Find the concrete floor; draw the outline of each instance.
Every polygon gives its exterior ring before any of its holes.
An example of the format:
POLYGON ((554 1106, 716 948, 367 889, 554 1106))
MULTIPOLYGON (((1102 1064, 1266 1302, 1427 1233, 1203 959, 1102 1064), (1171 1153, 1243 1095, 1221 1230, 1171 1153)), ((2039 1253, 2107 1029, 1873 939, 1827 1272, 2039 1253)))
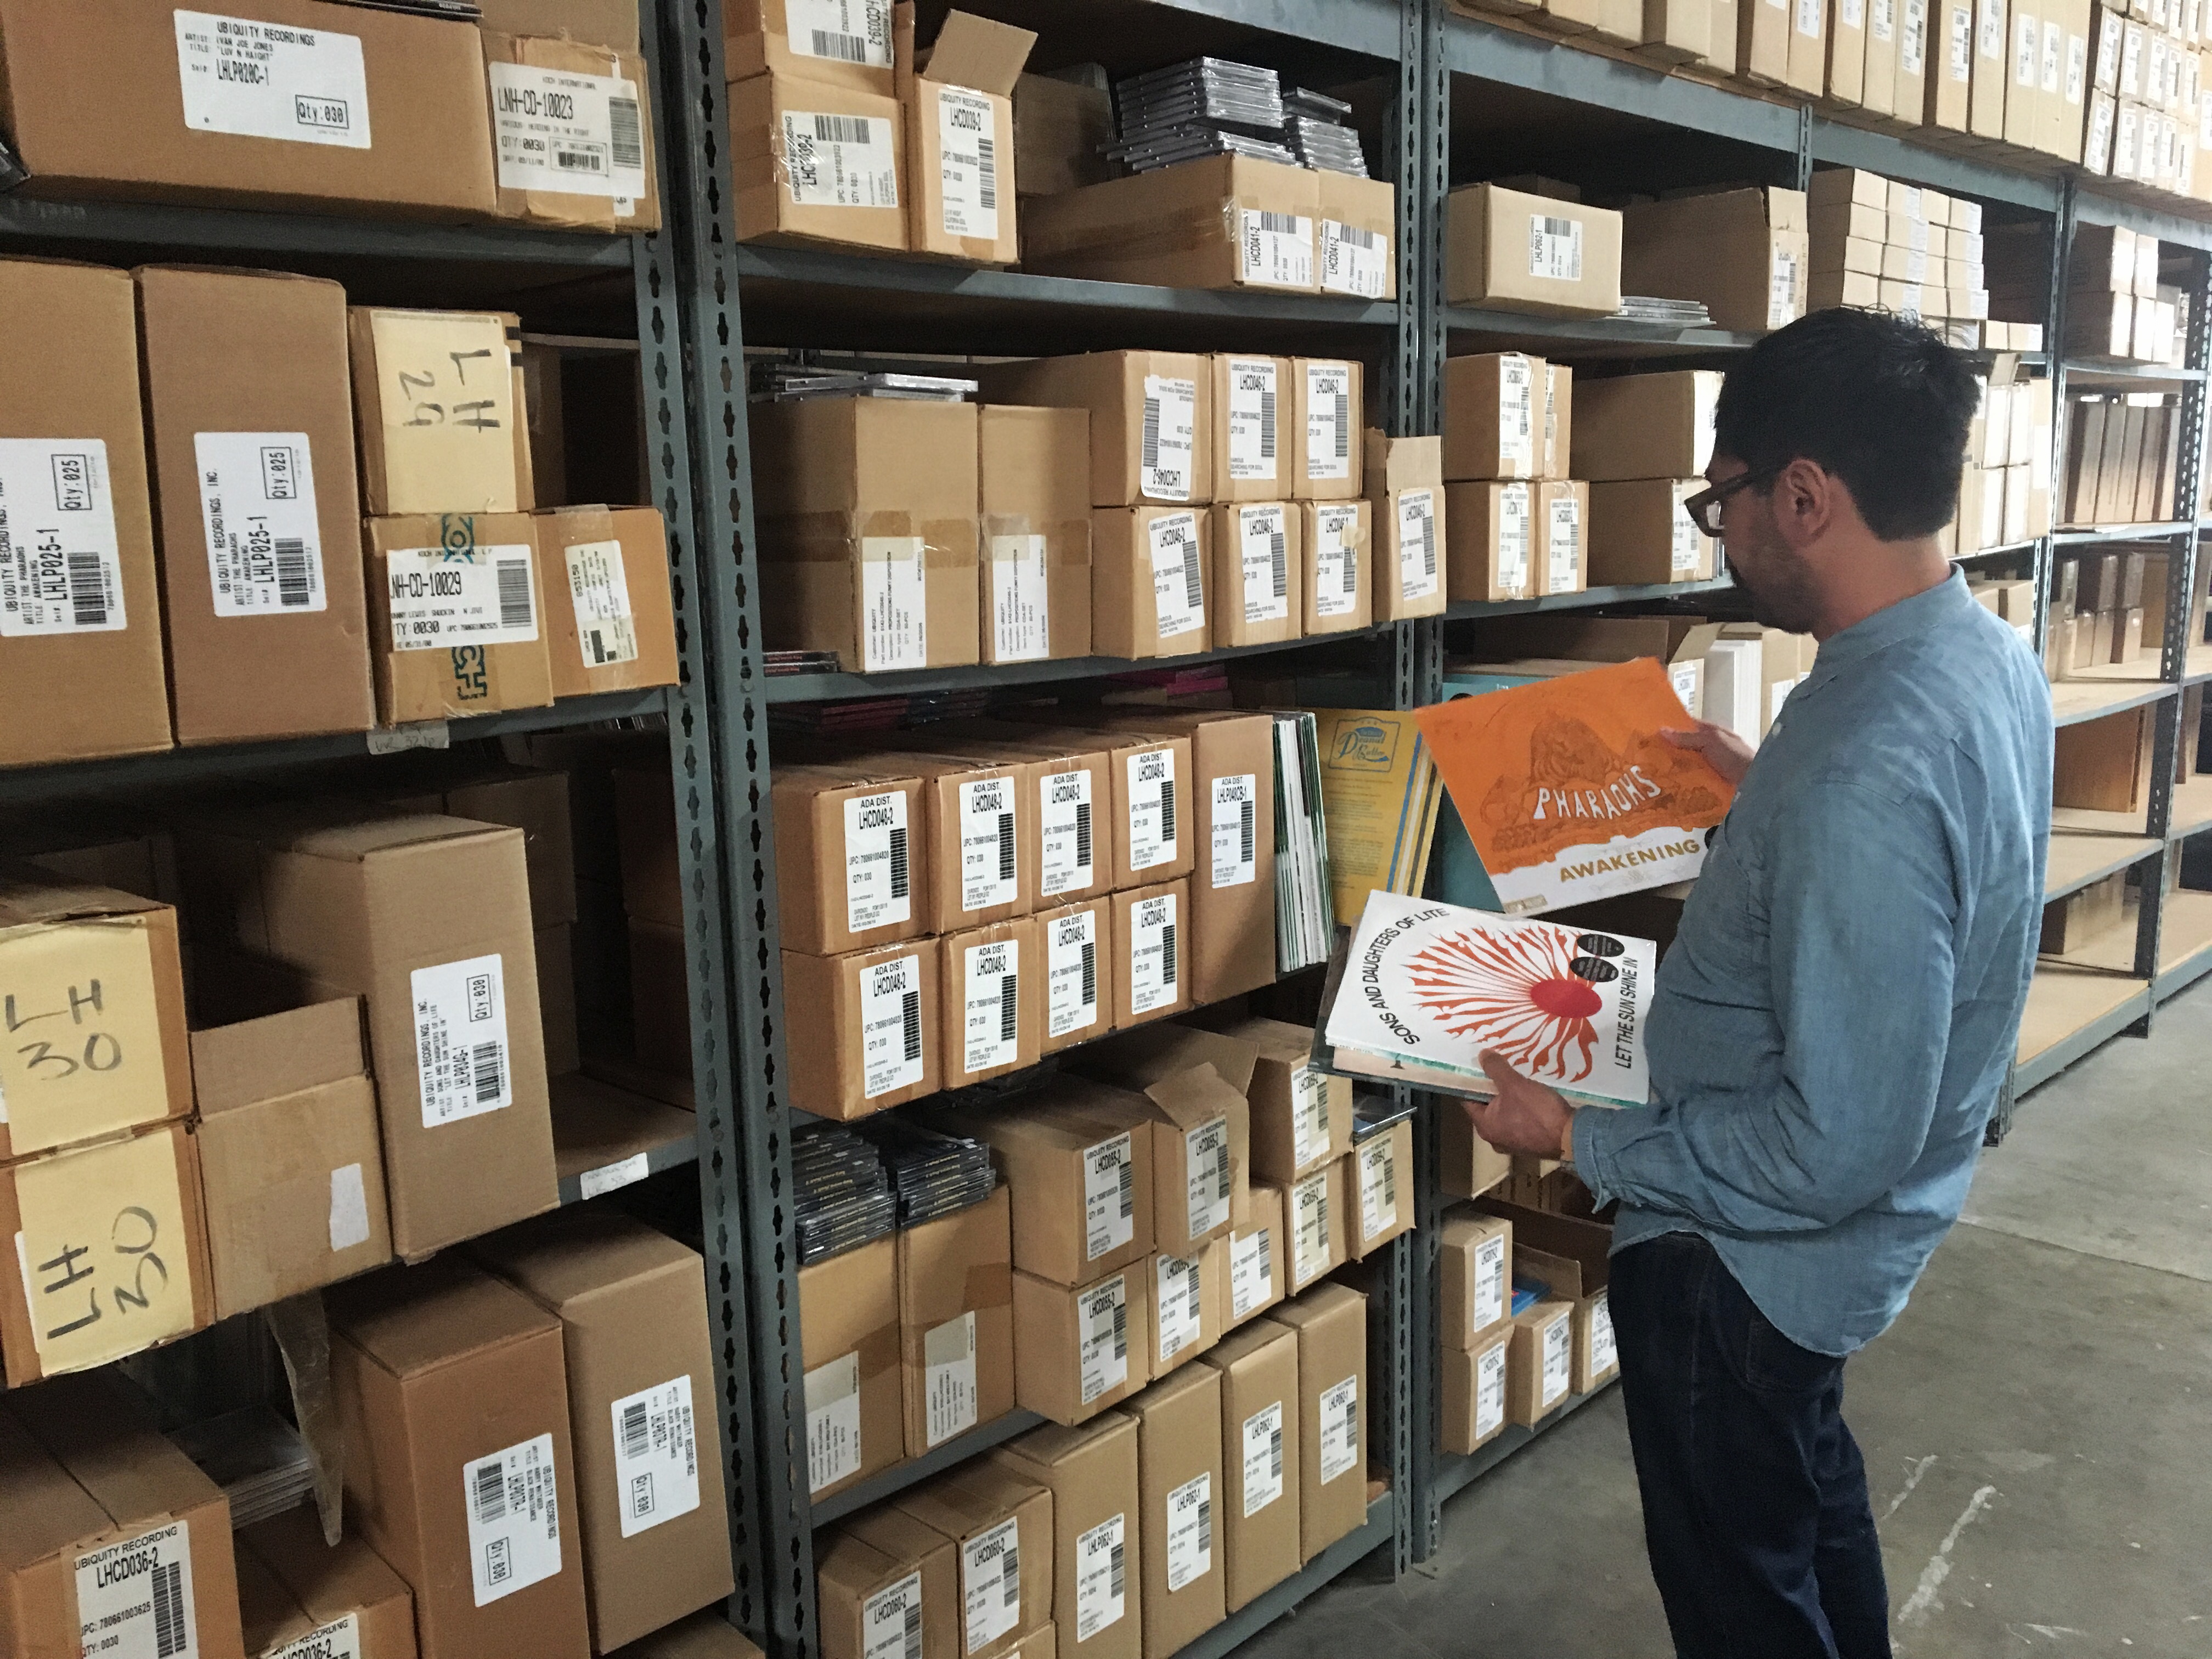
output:
MULTIPOLYGON (((1864 1449, 1885 1549, 1898 1654, 1935 1659, 1994 1659, 2031 1652, 2190 1659, 2212 1656, 2212 980, 2164 1006, 2152 1039, 2118 1038, 2025 1100, 2006 1146, 1984 1157, 1963 1224, 1939 1251, 1904 1316, 1847 1371, 1846 1414, 1864 1449)), ((1440 1557, 1395 1586, 1340 1582, 1247 1646, 1249 1659, 1333 1659, 1359 1652, 1426 1659, 1666 1659, 1672 1650, 1643 1553, 1640 1515, 1617 1389, 1587 1406, 1446 1505, 1440 1557)))

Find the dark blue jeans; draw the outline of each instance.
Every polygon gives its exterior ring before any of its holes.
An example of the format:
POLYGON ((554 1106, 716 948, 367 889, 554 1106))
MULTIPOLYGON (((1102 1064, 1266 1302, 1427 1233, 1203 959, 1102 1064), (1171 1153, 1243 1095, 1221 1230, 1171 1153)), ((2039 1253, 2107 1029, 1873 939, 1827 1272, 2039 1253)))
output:
POLYGON ((1705 1239, 1676 1233, 1631 1246, 1612 1260, 1610 1304, 1619 1343, 1624 1397, 1644 1514, 1648 1553, 1680 1659, 1888 1659, 1888 1595, 1861 1455, 1841 1416, 1843 1359, 1807 1351, 1785 1337, 1763 1316, 1705 1239))

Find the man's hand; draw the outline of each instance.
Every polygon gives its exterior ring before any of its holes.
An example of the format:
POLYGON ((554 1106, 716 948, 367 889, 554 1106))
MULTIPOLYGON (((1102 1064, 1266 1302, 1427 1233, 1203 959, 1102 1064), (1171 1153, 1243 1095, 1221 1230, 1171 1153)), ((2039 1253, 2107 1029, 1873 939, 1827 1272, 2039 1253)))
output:
POLYGON ((1699 753, 1731 787, 1740 783, 1750 767, 1754 753, 1752 746, 1729 727, 1702 720, 1688 729, 1662 728, 1660 735, 1674 746, 1699 753))
POLYGON ((1498 1150, 1563 1160, 1571 1157, 1571 1129, 1574 1109, 1559 1092, 1519 1073, 1496 1050, 1485 1050, 1480 1062, 1497 1088, 1492 1100, 1467 1099, 1463 1103, 1477 1134, 1498 1150))

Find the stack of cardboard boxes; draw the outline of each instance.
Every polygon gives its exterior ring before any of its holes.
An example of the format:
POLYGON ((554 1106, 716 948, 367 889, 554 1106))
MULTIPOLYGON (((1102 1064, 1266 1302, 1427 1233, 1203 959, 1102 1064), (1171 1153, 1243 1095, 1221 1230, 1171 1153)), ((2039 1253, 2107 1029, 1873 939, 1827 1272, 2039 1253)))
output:
POLYGON ((1711 461, 1713 415, 1722 376, 1711 371, 1675 371, 1585 381, 1578 392, 1571 464, 1577 477, 1588 480, 1590 528, 1588 575, 1590 585, 1653 584, 1710 580, 1715 574, 1717 544, 1682 509, 1687 498, 1708 487, 1702 474, 1711 461))
POLYGON ((2056 569, 2045 665, 2054 681, 2100 665, 2157 659, 2164 632, 2166 561, 2164 551, 2124 548, 2082 550, 2061 560, 2056 569), (2150 628, 2148 602, 2155 600, 2156 628, 2150 628))
POLYGON ((1580 592, 1587 586, 1585 553, 1588 487, 1568 476, 1575 428, 1573 369, 1519 352, 1453 357, 1446 362, 1443 379, 1442 455, 1446 485, 1447 591, 1451 599, 1512 599, 1580 592))
MULTIPOLYGON (((2084 225, 2077 228, 2067 262, 2066 350, 2070 360, 2094 362, 2180 364, 2185 346, 2187 296, 2183 289, 2160 283, 2161 244, 2157 238, 2115 226, 2084 225)), ((2048 249, 2022 240, 2016 252, 2008 248, 2007 298, 2015 303, 2041 306, 2049 284, 2048 249)))
POLYGON ((1982 344, 1980 324, 1992 314, 1978 204, 1856 169, 1837 168, 1814 173, 1808 194, 1813 273, 1810 301, 1814 308, 1839 306, 1866 307, 1914 315, 1947 328, 1958 344, 1982 344))
POLYGON ((2204 40, 2197 7, 2181 4, 2154 5, 2096 6, 2093 30, 2091 88, 2081 161, 2089 173, 2136 184, 2154 191, 2203 201, 2212 191, 2212 176, 2199 163, 2206 143, 2204 40))
POLYGON ((2145 393, 2072 395, 2062 522, 2081 527, 2165 522, 2176 517, 2181 412, 2177 393, 2145 393))
POLYGON ((1982 396, 1970 428, 1957 511, 1946 551, 1961 559, 1993 548, 2017 544, 2043 535, 2051 528, 2053 507, 2050 486, 2052 437, 2051 381, 2046 378, 2027 378, 2002 361, 1988 376, 1977 376, 1982 396))

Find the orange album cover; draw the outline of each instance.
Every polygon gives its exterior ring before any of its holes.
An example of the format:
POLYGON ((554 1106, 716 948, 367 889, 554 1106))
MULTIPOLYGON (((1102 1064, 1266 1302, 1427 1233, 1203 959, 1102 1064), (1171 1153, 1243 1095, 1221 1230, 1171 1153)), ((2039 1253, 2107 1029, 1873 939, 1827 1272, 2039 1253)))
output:
POLYGON ((1693 724, 1662 664, 1648 658, 1456 699, 1414 711, 1413 715, 1507 914, 1538 912, 1691 878, 1702 866, 1709 830, 1724 817, 1734 791, 1701 756, 1668 743, 1659 732, 1693 724))

